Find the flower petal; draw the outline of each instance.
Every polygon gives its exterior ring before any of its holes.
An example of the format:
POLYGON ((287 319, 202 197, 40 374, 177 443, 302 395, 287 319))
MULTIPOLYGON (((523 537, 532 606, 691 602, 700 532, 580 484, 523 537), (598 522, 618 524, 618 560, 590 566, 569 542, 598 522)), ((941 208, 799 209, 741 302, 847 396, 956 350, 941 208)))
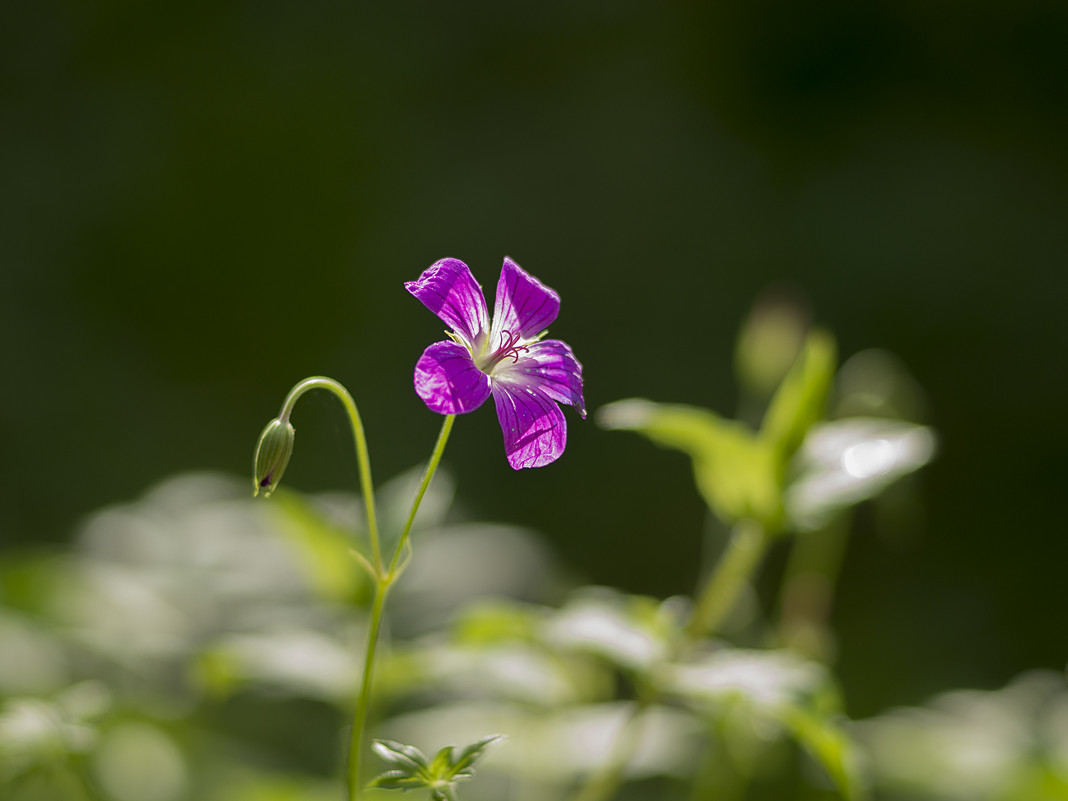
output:
POLYGON ((560 299, 558 294, 527 273, 513 261, 506 256, 496 292, 493 326, 494 336, 491 341, 496 342, 500 333, 506 330, 514 335, 518 333, 525 341, 531 339, 547 328, 556 318, 560 308, 560 299))
POLYGON ((429 345, 416 364, 414 375, 415 391, 431 410, 443 414, 461 414, 476 410, 490 395, 490 379, 475 366, 467 349, 453 342, 443 341, 429 345))
POLYGON ((467 265, 457 259, 447 258, 438 261, 422 273, 419 279, 405 283, 405 288, 448 325, 470 345, 474 345, 479 334, 488 330, 488 311, 480 285, 475 280, 467 265))
POLYGON ((493 394, 500 424, 503 432, 506 455, 510 465, 515 469, 544 466, 556 460, 563 453, 566 443, 566 423, 563 413, 555 401, 539 388, 525 385, 494 382, 493 394))
POLYGON ((558 340, 544 340, 527 346, 525 352, 517 358, 514 364, 506 360, 496 367, 493 372, 495 381, 526 386, 536 386, 556 402, 573 405, 582 417, 586 416, 583 394, 582 367, 567 344, 558 340))

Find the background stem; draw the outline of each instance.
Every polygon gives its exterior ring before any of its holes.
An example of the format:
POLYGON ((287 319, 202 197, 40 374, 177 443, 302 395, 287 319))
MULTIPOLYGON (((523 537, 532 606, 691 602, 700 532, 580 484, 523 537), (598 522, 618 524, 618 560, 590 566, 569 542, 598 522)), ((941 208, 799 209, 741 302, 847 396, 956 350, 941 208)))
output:
POLYGON ((748 582, 765 554, 769 540, 762 525, 756 521, 748 518, 737 521, 726 551, 709 577, 698 599, 694 614, 686 630, 687 639, 693 641, 712 635, 717 631, 733 608, 740 593, 748 582))

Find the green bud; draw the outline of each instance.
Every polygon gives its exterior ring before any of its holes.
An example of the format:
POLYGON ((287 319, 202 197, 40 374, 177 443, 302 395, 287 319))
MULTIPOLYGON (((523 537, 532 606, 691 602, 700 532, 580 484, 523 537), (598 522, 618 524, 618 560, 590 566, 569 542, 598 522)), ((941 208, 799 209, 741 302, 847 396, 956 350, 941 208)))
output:
POLYGON ((265 428, 261 434, 254 458, 254 497, 262 491, 265 498, 269 496, 279 483, 292 453, 295 434, 294 427, 287 421, 275 418, 265 428))

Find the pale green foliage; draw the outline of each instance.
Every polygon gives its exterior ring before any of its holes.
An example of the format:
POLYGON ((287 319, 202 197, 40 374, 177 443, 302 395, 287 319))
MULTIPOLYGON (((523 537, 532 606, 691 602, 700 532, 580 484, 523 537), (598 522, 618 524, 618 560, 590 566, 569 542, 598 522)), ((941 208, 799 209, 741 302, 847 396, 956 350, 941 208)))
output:
POLYGON ((490 735, 468 745, 457 753, 456 746, 449 745, 440 749, 432 759, 428 759, 418 748, 389 740, 375 740, 371 748, 391 768, 371 781, 371 787, 407 790, 421 788, 429 789, 431 801, 456 801, 455 784, 474 777, 473 766, 488 746, 502 739, 504 735, 490 735))

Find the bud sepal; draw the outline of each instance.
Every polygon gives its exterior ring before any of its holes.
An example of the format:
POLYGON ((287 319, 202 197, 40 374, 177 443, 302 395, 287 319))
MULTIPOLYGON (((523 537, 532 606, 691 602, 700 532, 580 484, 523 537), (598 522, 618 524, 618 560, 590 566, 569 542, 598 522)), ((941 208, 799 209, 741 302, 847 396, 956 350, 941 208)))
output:
POLYGON ((280 481, 292 454, 295 434, 292 424, 277 417, 266 426, 260 436, 254 459, 254 497, 263 491, 264 497, 269 497, 280 481))

